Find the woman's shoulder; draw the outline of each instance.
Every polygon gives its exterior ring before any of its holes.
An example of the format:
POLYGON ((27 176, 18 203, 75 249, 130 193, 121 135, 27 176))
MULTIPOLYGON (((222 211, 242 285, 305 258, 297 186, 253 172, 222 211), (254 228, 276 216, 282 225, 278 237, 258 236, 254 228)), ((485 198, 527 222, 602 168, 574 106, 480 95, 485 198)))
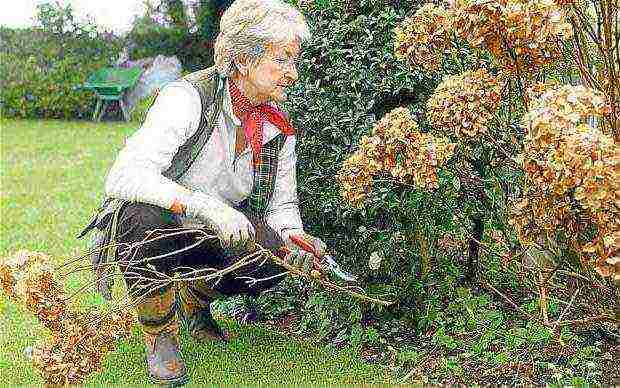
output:
POLYGON ((208 68, 192 72, 182 77, 182 79, 186 81, 191 83, 196 82, 212 82, 218 79, 218 73, 214 65, 208 68))
POLYGON ((181 78, 180 81, 191 87, 197 91, 202 101, 208 104, 212 103, 218 89, 223 83, 221 78, 215 67, 209 67, 211 68, 204 69, 190 73, 181 78))

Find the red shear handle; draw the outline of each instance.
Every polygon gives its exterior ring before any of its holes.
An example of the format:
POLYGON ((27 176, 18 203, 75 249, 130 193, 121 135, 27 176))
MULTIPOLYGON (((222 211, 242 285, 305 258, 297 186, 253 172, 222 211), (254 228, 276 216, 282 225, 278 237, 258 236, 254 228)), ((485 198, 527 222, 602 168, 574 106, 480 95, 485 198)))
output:
POLYGON ((293 243, 302 249, 313 254, 316 258, 319 256, 315 249, 313 245, 308 242, 298 235, 294 235, 290 236, 290 238, 293 243))
MULTIPOLYGON (((313 246, 301 237, 297 235, 292 235, 294 236, 290 236, 291 241, 292 241, 299 247, 305 251, 309 252, 314 256, 313 265, 321 271, 322 267, 317 254, 313 246)), ((283 246, 279 249, 286 254, 290 254, 291 253, 290 249, 285 246, 283 246)))

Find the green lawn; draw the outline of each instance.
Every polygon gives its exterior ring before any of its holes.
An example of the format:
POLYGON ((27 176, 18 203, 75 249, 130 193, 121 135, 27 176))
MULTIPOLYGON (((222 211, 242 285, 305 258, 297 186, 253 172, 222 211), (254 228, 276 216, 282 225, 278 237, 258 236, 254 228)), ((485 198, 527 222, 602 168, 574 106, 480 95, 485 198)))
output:
MULTIPOLYGON (((103 123, 52 121, 21 121, 3 120, 1 124, 0 202, 0 255, 4 256, 22 248, 44 252, 53 256, 59 262, 85 249, 85 242, 73 238, 101 199, 104 176, 127 135, 135 130, 135 125, 122 123, 103 123)), ((196 344, 183 334, 182 339, 183 353, 188 364, 192 383, 258 384, 299 383, 352 383, 389 382, 385 368, 364 363, 351 353, 322 348, 307 340, 303 341, 280 334, 271 329, 257 325, 245 326, 226 323, 236 338, 227 344, 196 344)), ((44 335, 35 319, 0 295, 0 385, 8 385, 42 383, 40 379, 23 355, 24 348, 31 345, 44 335)), ((124 383, 145 384, 147 377, 144 362, 144 348, 138 330, 130 340, 120 344, 119 350, 110 356, 104 372, 94 377, 92 384, 103 385, 124 383)), ((87 278, 77 278, 71 285, 73 289, 87 278)), ((85 300, 101 300, 91 296, 85 300)))

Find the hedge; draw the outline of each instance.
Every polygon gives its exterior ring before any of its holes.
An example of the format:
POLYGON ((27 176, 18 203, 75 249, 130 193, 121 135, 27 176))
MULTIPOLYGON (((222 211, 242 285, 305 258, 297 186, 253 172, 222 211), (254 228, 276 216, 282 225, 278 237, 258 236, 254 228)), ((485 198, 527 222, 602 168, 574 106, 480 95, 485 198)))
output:
POLYGON ((3 83, 0 93, 0 106, 4 117, 76 119, 87 118, 91 115, 95 105, 93 92, 77 89, 94 70, 111 65, 118 55, 121 45, 120 40, 112 35, 86 34, 58 34, 37 28, 27 29, 12 29, 0 27, 0 66, 3 76, 3 83))

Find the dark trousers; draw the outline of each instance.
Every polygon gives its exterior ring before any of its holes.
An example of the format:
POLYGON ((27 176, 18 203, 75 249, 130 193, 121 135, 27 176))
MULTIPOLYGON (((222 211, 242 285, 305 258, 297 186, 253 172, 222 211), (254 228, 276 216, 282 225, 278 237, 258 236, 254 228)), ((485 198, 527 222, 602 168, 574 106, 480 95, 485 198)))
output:
MULTIPOLYGON (((223 269, 234 263, 241 257, 252 252, 246 249, 231 250, 222 248, 217 238, 207 240, 194 247, 176 254, 152 260, 144 260, 173 252, 182 250, 197 242, 200 235, 196 233, 185 233, 170 237, 160 238, 165 234, 180 232, 183 227, 178 216, 167 210, 156 206, 139 203, 129 203, 120 214, 117 236, 117 242, 121 244, 119 252, 119 266, 124 275, 131 296, 162 294, 163 290, 168 289, 172 284, 166 284, 164 274, 169 276, 177 273, 186 274, 192 270, 208 268, 223 269), (152 241, 140 245, 147 238, 152 241)), ((222 277, 207 282, 189 281, 194 287, 196 292, 208 295, 212 293, 227 295, 246 294, 255 296, 262 291, 276 285, 283 277, 258 282, 249 286, 246 280, 239 277, 249 277, 257 279, 265 279, 286 271, 264 256, 259 262, 241 268, 222 277)), ((256 242, 273 253, 282 256, 280 249, 284 244, 280 237, 262 220, 249 216, 242 207, 239 211, 243 212, 254 226, 256 233, 256 242)))

